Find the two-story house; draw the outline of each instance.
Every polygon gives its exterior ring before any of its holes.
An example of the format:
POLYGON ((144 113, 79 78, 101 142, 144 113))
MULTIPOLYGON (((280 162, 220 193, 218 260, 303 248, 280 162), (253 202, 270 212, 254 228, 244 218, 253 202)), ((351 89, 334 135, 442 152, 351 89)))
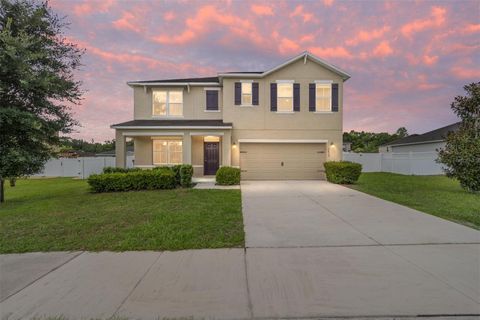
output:
POLYGON ((134 139, 135 167, 146 168, 184 163, 193 164, 195 176, 214 175, 220 166, 241 167, 242 179, 323 179, 323 162, 330 160, 342 160, 343 84, 351 75, 309 53, 305 52, 267 71, 261 72, 235 72, 219 73, 216 77, 127 82, 134 91, 134 120, 112 125, 116 132, 116 165, 123 168, 126 162, 125 149, 126 138, 134 139))

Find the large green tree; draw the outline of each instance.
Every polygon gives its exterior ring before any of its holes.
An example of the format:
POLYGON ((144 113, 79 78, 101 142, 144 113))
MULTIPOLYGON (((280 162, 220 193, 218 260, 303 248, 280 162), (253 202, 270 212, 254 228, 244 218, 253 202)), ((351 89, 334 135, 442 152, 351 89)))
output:
POLYGON ((469 191, 476 192, 480 192, 480 81, 464 86, 467 95, 455 97, 454 101, 451 105, 452 110, 461 120, 460 128, 457 131, 449 133, 446 138, 446 146, 439 151, 439 156, 438 161, 445 165, 444 170, 447 176, 458 179, 462 187, 469 191))
POLYGON ((34 174, 40 171, 45 163, 55 152, 60 140, 60 134, 69 133, 77 123, 71 116, 71 107, 80 103, 82 94, 81 83, 74 79, 74 73, 80 66, 80 59, 84 51, 66 40, 62 31, 68 24, 52 11, 47 2, 39 2, 24 0, 0 0, 0 189, 0 201, 4 202, 4 180, 34 174))
POLYGON ((391 142, 398 139, 408 136, 407 128, 401 127, 394 134, 390 134, 385 132, 378 133, 361 131, 361 132, 356 131, 352 130, 348 132, 343 133, 343 141, 352 143, 351 148, 353 152, 358 152, 373 153, 377 152, 380 145, 391 142))

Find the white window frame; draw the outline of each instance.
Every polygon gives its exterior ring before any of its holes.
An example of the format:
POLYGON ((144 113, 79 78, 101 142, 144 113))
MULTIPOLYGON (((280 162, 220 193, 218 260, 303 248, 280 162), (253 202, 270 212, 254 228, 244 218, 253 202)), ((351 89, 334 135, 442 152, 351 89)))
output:
POLYGON ((165 90, 156 89, 152 90, 152 117, 158 117, 181 118, 183 117, 184 105, 184 97, 183 90, 165 90), (182 104, 181 102, 182 108, 182 114, 180 115, 170 115, 170 92, 180 92, 182 96, 182 104), (154 96, 155 92, 166 92, 166 113, 165 115, 157 114, 154 113, 154 100, 155 102, 154 96))
POLYGON ((153 139, 152 142, 152 163, 155 165, 160 165, 169 166, 173 165, 182 164, 183 162, 183 141, 181 140, 176 139, 172 140, 164 139, 153 139), (167 142, 167 162, 165 163, 161 163, 155 162, 155 153, 161 151, 155 151, 155 143, 157 142, 161 142, 159 143, 167 142), (173 142, 177 143, 180 142, 182 147, 181 156, 181 162, 177 163, 172 163, 170 159, 171 159, 170 150, 170 143, 172 143, 173 142))
MULTIPOLYGON (((315 83, 315 112, 318 113, 332 113, 332 85, 333 81, 327 80, 316 80, 315 83), (329 103, 330 101, 329 110, 318 110, 318 100, 317 89, 319 86, 323 86, 324 87, 329 86, 330 90, 329 103)), ((323 99, 325 99, 324 96, 323 99)))
POLYGON ((276 113, 293 114, 294 114, 294 85, 295 81, 293 80, 278 80, 276 81, 277 85, 277 98, 276 96, 277 102, 277 109, 276 113), (288 111, 279 111, 279 98, 289 98, 287 97, 280 97, 279 94, 280 90, 279 89, 279 85, 283 85, 285 84, 290 84, 292 91, 291 89, 292 94, 291 98, 292 102, 291 105, 291 109, 288 111))
POLYGON ((240 106, 245 107, 252 107, 253 105, 253 80, 242 80, 240 81, 241 85, 241 89, 240 91, 241 101, 240 106), (246 84, 250 85, 250 93, 244 93, 243 89, 243 85, 246 84), (250 103, 245 103, 244 100, 244 96, 250 96, 250 103))

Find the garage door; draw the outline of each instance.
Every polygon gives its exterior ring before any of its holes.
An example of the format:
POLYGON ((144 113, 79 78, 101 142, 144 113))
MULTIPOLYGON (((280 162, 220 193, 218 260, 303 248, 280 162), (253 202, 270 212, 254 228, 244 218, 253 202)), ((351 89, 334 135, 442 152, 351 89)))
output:
POLYGON ((305 143, 242 143, 240 146, 240 163, 242 179, 247 180, 279 180, 284 179, 288 180, 319 179, 324 179, 324 169, 323 165, 326 155, 326 145, 322 143, 309 144, 305 143))

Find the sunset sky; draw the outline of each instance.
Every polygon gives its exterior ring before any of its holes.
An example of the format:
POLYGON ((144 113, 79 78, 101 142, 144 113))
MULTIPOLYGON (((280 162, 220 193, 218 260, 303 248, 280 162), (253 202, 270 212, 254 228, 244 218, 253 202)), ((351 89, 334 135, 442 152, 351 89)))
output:
POLYGON ((266 70, 306 50, 340 67, 353 76, 345 83, 344 104, 344 130, 393 131, 404 125, 411 133, 421 133, 457 121, 450 108, 453 97, 463 93, 463 85, 480 79, 480 1, 334 1, 115 1, 111 0, 93 1, 54 0, 50 2, 55 12, 66 17, 71 24, 64 36, 87 50, 83 58, 84 66, 78 75, 86 92, 82 105, 74 108, 74 112, 82 127, 77 128, 73 137, 99 141, 113 139, 114 135, 111 124, 133 119, 133 91, 125 83, 130 80, 142 80, 178 77, 213 76, 222 71, 261 71, 266 70))

